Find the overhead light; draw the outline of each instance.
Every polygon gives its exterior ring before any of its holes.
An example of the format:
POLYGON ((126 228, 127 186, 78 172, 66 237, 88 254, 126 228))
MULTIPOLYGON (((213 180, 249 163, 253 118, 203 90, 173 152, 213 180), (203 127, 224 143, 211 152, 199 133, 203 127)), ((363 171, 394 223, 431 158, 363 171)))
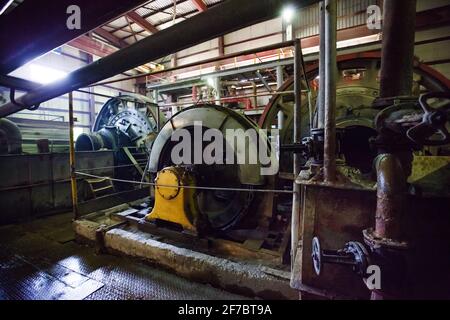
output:
POLYGON ((289 6, 284 7, 282 11, 282 17, 285 22, 290 23, 291 23, 295 13, 295 9, 293 6, 289 5, 289 6))
POLYGON ((15 0, 10 0, 2 7, 0 7, 0 15, 4 13, 14 1, 15 0))
POLYGON ((53 82, 57 80, 61 80, 67 76, 67 72, 36 64, 31 64, 30 67, 30 77, 32 81, 37 82, 43 84, 48 84, 53 82))

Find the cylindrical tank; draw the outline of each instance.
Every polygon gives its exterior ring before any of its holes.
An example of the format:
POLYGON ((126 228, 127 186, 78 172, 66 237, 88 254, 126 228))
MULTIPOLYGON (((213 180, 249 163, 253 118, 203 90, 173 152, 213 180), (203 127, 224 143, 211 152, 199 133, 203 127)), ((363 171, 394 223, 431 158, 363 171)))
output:
POLYGON ((22 136, 19 128, 16 124, 11 121, 7 119, 0 119, 0 155, 17 154, 22 154, 22 136))

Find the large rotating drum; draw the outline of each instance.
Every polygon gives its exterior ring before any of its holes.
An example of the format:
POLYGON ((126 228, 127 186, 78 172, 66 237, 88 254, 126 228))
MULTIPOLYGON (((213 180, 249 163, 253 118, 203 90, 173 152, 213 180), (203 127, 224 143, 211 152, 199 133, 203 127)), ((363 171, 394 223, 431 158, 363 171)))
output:
MULTIPOLYGON (((76 152, 89 151, 96 151, 105 149, 114 151, 114 159, 115 165, 114 176, 119 179, 137 181, 141 181, 143 174, 153 143, 157 136, 159 127, 165 122, 165 118, 163 114, 158 111, 158 106, 145 96, 134 94, 130 94, 109 99, 101 109, 97 117, 91 133, 81 135, 76 139, 76 152)), ((135 187, 135 185, 117 182, 115 185, 118 190, 127 190, 135 187)))
MULTIPOLYGON (((336 122, 338 128, 345 129, 344 133, 342 150, 348 165, 360 169, 363 173, 372 170, 372 161, 375 155, 374 150, 370 150, 369 139, 377 135, 374 125, 374 120, 379 110, 373 107, 373 103, 379 95, 379 89, 380 85, 379 74, 381 67, 381 57, 379 52, 367 52, 369 53, 351 54, 338 57, 338 66, 339 70, 337 85, 336 122)), ((283 128, 280 133, 280 140, 282 145, 293 144, 293 115, 294 105, 293 98, 289 96, 274 96, 266 108, 259 124, 262 128, 270 128, 278 125, 278 113, 282 112, 284 120, 283 128)), ((450 89, 450 81, 431 68, 416 61, 414 69, 414 84, 413 93, 418 97, 420 93, 446 91, 450 89)), ((310 137, 310 130, 317 121, 317 89, 319 72, 318 63, 307 67, 307 77, 313 89, 311 100, 312 111, 308 107, 308 98, 306 94, 302 94, 301 117, 301 137, 310 137)), ((292 158, 285 155, 280 162, 281 172, 292 172, 292 158)), ((293 90, 293 79, 288 79, 279 91, 293 90)), ((304 82, 302 90, 307 88, 304 82)))
POLYGON ((135 94, 130 94, 109 99, 101 109, 97 117, 91 134, 82 134, 77 140, 76 147, 77 151, 95 151, 101 149, 115 150, 124 147, 133 147, 150 149, 158 131, 158 125, 162 125, 165 121, 164 115, 158 112, 158 107, 148 98, 144 96, 135 94))
MULTIPOLYGON (((195 176, 196 186, 198 187, 192 200, 200 213, 205 218, 210 229, 217 231, 227 230, 236 224, 247 212, 254 195, 251 189, 255 186, 265 185, 265 178, 261 174, 262 166, 259 162, 255 164, 248 163, 242 164, 225 164, 216 163, 210 165, 193 161, 191 164, 182 164, 183 170, 195 176), (240 191, 222 190, 227 189, 241 189, 240 191)), ((183 129, 191 133, 192 145, 200 140, 202 152, 208 143, 203 142, 202 137, 196 136, 195 132, 203 133, 210 129, 218 129, 225 138, 227 130, 233 129, 246 131, 252 129, 257 132, 259 141, 268 142, 266 137, 261 136, 257 126, 247 118, 231 110, 216 105, 202 105, 182 110, 165 124, 157 138, 152 149, 149 166, 150 172, 155 174, 167 171, 167 168, 175 166, 172 156, 172 151, 177 142, 172 141, 173 133, 183 129)), ((246 153, 258 154, 258 143, 247 142, 244 147, 239 146, 234 150, 235 154, 246 153)), ((228 143, 224 140, 224 146, 228 143)), ((174 215, 179 214, 174 211, 174 215)))

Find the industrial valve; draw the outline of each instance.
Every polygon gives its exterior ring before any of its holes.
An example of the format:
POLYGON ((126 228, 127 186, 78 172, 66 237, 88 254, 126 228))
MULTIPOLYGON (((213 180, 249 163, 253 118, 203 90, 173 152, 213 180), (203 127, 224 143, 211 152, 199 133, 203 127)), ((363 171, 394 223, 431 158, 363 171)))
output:
POLYGON ((381 141, 377 141, 377 144, 393 144, 394 141, 396 145, 402 144, 417 147, 426 146, 440 146, 450 144, 450 134, 447 128, 448 121, 450 120, 450 102, 443 103, 439 100, 450 100, 450 93, 446 92, 436 92, 422 95, 418 100, 414 97, 399 97, 395 100, 393 105, 382 110, 376 117, 375 122, 377 131, 386 138, 381 141), (433 108, 428 102, 433 99, 435 100, 433 108))
POLYGON ((427 146, 437 146, 450 144, 450 134, 447 128, 447 123, 450 119, 449 115, 450 113, 450 104, 449 102, 437 108, 432 108, 428 103, 429 100, 434 99, 441 99, 450 100, 450 93, 446 92, 436 92, 422 95, 419 100, 420 105, 424 112, 423 118, 421 123, 408 130, 407 133, 408 138, 417 144, 427 146), (441 139, 433 140, 430 138, 435 135, 439 135, 441 139))
MULTIPOLYGON (((295 144, 285 145, 281 146, 281 152, 291 152, 299 154, 306 159, 312 159, 314 163, 319 164, 323 164, 324 144, 324 129, 311 129, 311 137, 306 137, 302 139, 301 143, 295 144)), ((342 150, 342 142, 344 138, 345 129, 336 128, 336 156, 341 158, 342 150)))
POLYGON ((369 254, 365 247, 361 243, 353 241, 346 244, 343 249, 337 250, 322 250, 319 239, 314 236, 312 244, 312 258, 315 272, 319 277, 323 271, 324 264, 329 264, 344 265, 352 267, 353 271, 361 277, 366 278, 368 268, 371 264, 369 254))

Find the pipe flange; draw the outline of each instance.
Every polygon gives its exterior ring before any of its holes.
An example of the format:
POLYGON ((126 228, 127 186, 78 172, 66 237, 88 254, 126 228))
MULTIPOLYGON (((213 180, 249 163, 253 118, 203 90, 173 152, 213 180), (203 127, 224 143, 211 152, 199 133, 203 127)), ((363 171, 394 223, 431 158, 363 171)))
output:
POLYGON ((363 231, 364 240, 367 245, 373 250, 381 249, 400 250, 404 251, 409 249, 409 244, 406 242, 398 241, 391 239, 381 238, 377 236, 376 235, 373 229, 368 229, 363 231))

